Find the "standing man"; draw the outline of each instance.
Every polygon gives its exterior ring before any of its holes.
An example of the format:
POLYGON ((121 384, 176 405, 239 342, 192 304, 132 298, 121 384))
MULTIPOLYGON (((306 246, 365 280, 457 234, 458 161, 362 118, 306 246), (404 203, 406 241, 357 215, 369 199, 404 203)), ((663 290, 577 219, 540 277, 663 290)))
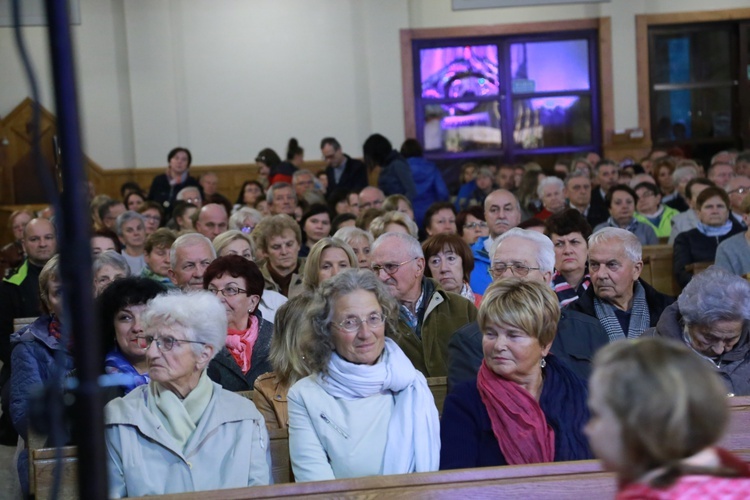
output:
POLYGON ((365 164, 361 161, 354 159, 343 153, 340 143, 334 137, 327 137, 321 140, 321 151, 323 158, 327 165, 326 170, 327 182, 328 182, 326 194, 327 199, 335 190, 342 189, 349 191, 359 191, 368 186, 368 181, 367 172, 365 164))
POLYGON ((595 167, 596 180, 597 188, 592 190, 590 211, 587 218, 591 226, 594 227, 608 219, 610 215, 606 200, 606 196, 610 188, 617 184, 619 175, 618 167, 616 163, 610 160, 605 159, 598 162, 595 167))

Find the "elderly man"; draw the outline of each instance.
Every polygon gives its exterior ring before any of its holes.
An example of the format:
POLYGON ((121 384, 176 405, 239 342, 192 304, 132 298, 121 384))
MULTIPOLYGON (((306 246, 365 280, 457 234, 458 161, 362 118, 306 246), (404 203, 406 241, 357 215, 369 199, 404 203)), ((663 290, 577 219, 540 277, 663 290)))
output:
POLYGON ((598 188, 592 191, 591 202, 591 212, 588 218, 591 226, 594 227, 599 224, 606 221, 609 217, 609 213, 606 201, 606 195, 611 187, 618 183, 618 174, 619 170, 617 164, 613 161, 604 159, 598 162, 595 167, 596 181, 598 188))
POLYGON ((495 239, 502 234, 520 224, 521 214, 520 205, 517 199, 511 192, 504 189, 499 189, 489 194, 484 202, 485 218, 489 231, 489 236, 479 238, 475 244, 471 247, 475 262, 474 268, 470 276, 470 286, 475 293, 482 295, 491 281, 489 274, 490 262, 490 249, 495 239))
POLYGON ((567 199, 571 208, 578 210, 586 219, 590 225, 595 221, 606 220, 609 215, 603 205, 599 207, 594 207, 591 205, 592 193, 592 186, 590 176, 586 171, 576 170, 568 175, 564 182, 564 195, 567 199))
POLYGON ((295 209, 297 205, 297 198, 293 188, 290 184, 283 182, 278 182, 267 189, 266 197, 271 215, 284 214, 294 217, 295 209))
POLYGON ((565 184, 560 178, 554 176, 550 176, 543 179, 539 184, 537 190, 537 194, 542 203, 543 209, 533 217, 543 221, 556 213, 563 211, 566 207, 564 192, 565 184))
POLYGON ((746 229, 747 227, 743 220, 742 202, 750 192, 750 177, 742 175, 735 175, 724 187, 724 189, 728 194, 730 201, 731 216, 746 229))
MULTIPOLYGON (((497 238, 492 249, 493 258, 491 270, 493 279, 497 280, 512 276, 522 279, 552 284, 555 256, 552 240, 537 232, 514 228, 497 238)), ((579 312, 572 311, 567 307, 562 309, 557 332, 550 351, 562 360, 584 380, 590 375, 592 359, 596 351, 608 342, 607 335, 597 320, 579 312)), ((458 383, 475 378, 483 358, 482 347, 482 333, 479 329, 478 323, 474 322, 460 329, 454 334, 449 343, 449 361, 448 386, 453 387, 458 383)))
POLYGON ((361 212, 369 208, 375 208, 380 209, 385 199, 385 194, 379 188, 368 186, 363 189, 359 194, 359 208, 361 212))
POLYGON ((216 257, 216 253, 210 239, 199 233, 189 233, 181 236, 175 240, 170 249, 170 267, 168 274, 171 281, 179 288, 186 290, 203 290, 203 276, 206 269, 216 257))
POLYGON ((203 190, 204 194, 207 198, 214 195, 218 193, 218 177, 216 173, 212 172, 208 172, 200 175, 199 183, 203 190))
POLYGON ((459 295, 442 290, 436 281, 424 276, 425 262, 423 251, 418 241, 411 236, 401 233, 384 233, 373 243, 371 254, 371 267, 378 277, 388 288, 399 303, 398 329, 401 334, 397 342, 416 368, 427 377, 445 376, 447 372, 448 356, 448 341, 456 330, 476 319, 477 311, 473 303, 459 295))
POLYGON ((720 161, 712 163, 707 172, 707 178, 713 182, 718 186, 726 186, 735 174, 733 164, 726 162, 720 161))
POLYGON ((359 191, 368 186, 368 180, 366 167, 363 162, 352 158, 343 153, 340 143, 334 137, 327 137, 321 140, 320 148, 323 158, 327 165, 325 172, 327 180, 326 198, 337 190, 342 189, 349 191, 359 191))
POLYGON ((675 301, 674 299, 657 291, 639 278, 643 266, 641 243, 634 234, 624 229, 607 227, 595 232, 589 239, 589 270, 592 284, 580 298, 568 306, 572 310, 577 311, 598 319, 612 341, 626 338, 631 339, 637 338, 647 329, 655 326, 665 308, 675 301))
POLYGON ((690 210, 681 213, 674 216, 671 222, 672 226, 668 243, 673 245, 677 235, 684 231, 688 231, 697 227, 699 220, 696 209, 697 207, 697 199, 700 193, 705 189, 709 187, 715 187, 715 184, 709 180, 704 178, 694 178, 689 181, 685 188, 686 197, 690 206, 690 210))
POLYGON ((500 189, 505 189, 509 191, 516 189, 514 174, 515 171, 513 166, 509 164, 501 164, 498 168, 497 172, 495 175, 495 182, 500 189))
POLYGON ((199 208, 202 206, 203 198, 200 191, 197 187, 193 186, 189 186, 182 189, 177 193, 176 198, 177 201, 183 201, 194 205, 199 208))
POLYGON ((311 171, 304 169, 296 170, 292 177, 292 184, 298 199, 300 200, 304 199, 307 192, 315 188, 315 183, 314 176, 311 171))
POLYGON ((211 203, 202 207, 197 214, 194 225, 197 232, 198 232, 212 241, 217 236, 227 230, 228 226, 228 215, 224 206, 220 204, 211 203))

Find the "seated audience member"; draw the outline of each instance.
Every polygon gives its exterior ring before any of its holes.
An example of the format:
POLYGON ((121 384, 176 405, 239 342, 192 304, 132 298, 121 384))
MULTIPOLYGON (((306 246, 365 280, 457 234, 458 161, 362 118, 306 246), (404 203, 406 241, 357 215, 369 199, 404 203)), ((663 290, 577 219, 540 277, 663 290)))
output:
MULTIPOLYGON (((743 276, 750 273, 750 228, 724 240, 718 245, 715 258, 715 262, 716 266, 734 274, 743 276)), ((750 196, 746 196, 741 206, 740 211, 747 227, 750 222, 750 196)))
POLYGON ((331 222, 331 233, 334 234, 340 229, 346 227, 356 227, 356 221, 357 217, 351 213, 338 214, 340 215, 335 216, 331 222))
POLYGON ((376 475, 434 471, 438 469, 440 444, 438 412, 425 378, 412 364, 391 337, 396 334, 397 306, 391 294, 370 271, 352 270, 340 274, 322 284, 308 312, 312 323, 312 338, 306 352, 312 374, 294 384, 288 394, 289 428, 289 450, 295 481, 302 482, 376 475))
POLYGON ((676 195, 670 200, 661 200, 666 205, 677 210, 681 213, 690 210, 689 200, 690 200, 686 193, 686 187, 688 182, 693 179, 699 177, 699 168, 695 162, 691 160, 683 160, 679 162, 677 167, 672 175, 673 184, 675 188, 676 195))
POLYGON ((414 138, 404 140, 399 152, 404 156, 411 170, 412 177, 416 188, 415 196, 407 199, 413 207, 412 219, 416 221, 422 221, 427 210, 433 203, 449 199, 450 194, 439 169, 433 162, 424 158, 424 151, 421 144, 414 138))
POLYGON ((358 265, 357 258, 350 246, 342 240, 330 237, 326 237, 318 241, 312 248, 306 262, 303 277, 303 283, 307 292, 314 292, 322 282, 348 269, 357 269, 358 265))
POLYGON ((381 134, 376 133, 369 136, 363 144, 363 158, 365 163, 370 171, 379 171, 377 178, 378 187, 386 196, 394 194, 403 194, 409 199, 415 199, 417 192, 410 166, 402 155, 392 147, 391 142, 381 134))
POLYGON ((346 227, 337 231, 333 237, 343 241, 351 247, 357 259, 359 269, 370 269, 370 259, 371 247, 374 240, 371 233, 355 227, 346 227))
POLYGON ((635 208, 638 198, 635 192, 629 187, 623 184, 619 184, 612 187, 608 192, 605 200, 610 214, 609 219, 594 228, 595 232, 603 228, 619 228, 627 230, 636 235, 642 245, 653 245, 658 244, 658 239, 655 232, 652 227, 643 223, 638 221, 635 217, 635 208))
POLYGON ((102 229, 106 229, 100 215, 100 206, 113 199, 107 195, 101 194, 95 196, 92 200, 89 205, 89 210, 93 229, 96 231, 102 229))
POLYGON ((151 300, 142 317, 143 335, 139 336, 139 344, 145 352, 148 366, 149 384, 137 387, 126 396, 112 401, 105 407, 105 440, 108 448, 109 494, 111 498, 132 497, 270 484, 269 438, 262 417, 250 400, 226 390, 209 379, 206 369, 213 357, 223 349, 226 342, 227 320, 224 308, 219 300, 207 292, 192 292, 160 295, 151 300))
POLYGON ((581 379, 550 352, 561 310, 557 298, 548 286, 539 282, 510 278, 495 282, 486 291, 478 318, 482 336, 483 360, 476 379, 459 385, 446 397, 441 420, 441 469, 452 469, 590 459, 592 455, 582 429, 589 416, 586 404, 587 390, 581 379))
POLYGON ((139 345, 138 336, 143 334, 141 317, 147 306, 148 301, 160 294, 166 292, 166 288, 154 281, 143 277, 126 277, 115 281, 100 294, 97 299, 99 318, 99 326, 103 340, 105 356, 105 372, 109 374, 124 374, 129 378, 121 383, 125 395, 138 386, 149 383, 148 366, 144 350, 139 345))
POLYGON ((457 214, 456 219, 457 234, 462 237, 465 242, 471 247, 481 237, 487 237, 489 234, 489 229, 484 217, 485 217, 483 207, 478 205, 463 210, 457 214))
POLYGON ((25 254, 22 243, 24 230, 27 223, 33 219, 33 214, 26 210, 17 210, 12 213, 8 220, 8 226, 13 234, 13 241, 4 246, 0 250, 0 278, 5 277, 7 272, 20 266, 23 262, 25 258, 25 254))
POLYGON ((360 191, 359 196, 360 205, 359 207, 361 212, 369 208, 381 209, 385 199, 385 194, 379 189, 377 187, 367 186, 360 191))
POLYGON ((646 329, 655 326, 664 309, 674 302, 674 298, 664 295, 639 278, 643 266, 641 245, 634 233, 618 228, 605 228, 598 231, 588 238, 589 248, 589 270, 592 284, 579 299, 569 304, 567 308, 597 318, 611 341, 627 338, 632 339, 638 338, 646 329))
POLYGON ((97 255, 93 262, 93 277, 94 297, 98 296, 112 283, 116 280, 127 277, 131 275, 131 270, 127 261, 121 254, 109 250, 97 255))
POLYGON ((474 267, 474 260, 469 247, 459 235, 440 233, 432 236, 422 243, 422 247, 427 265, 424 276, 435 279, 445 291, 460 295, 479 307, 482 297, 472 291, 467 279, 474 267))
POLYGON ((204 274, 204 288, 218 297, 225 308, 228 324, 228 334, 226 338, 226 345, 213 359, 208 367, 208 376, 227 390, 235 392, 251 390, 257 376, 270 370, 268 356, 273 328, 272 323, 264 320, 258 307, 264 286, 264 277, 255 263, 236 255, 220 256, 209 265, 204 274))
POLYGON ((735 175, 724 188, 729 198, 730 204, 729 208, 731 217, 745 229, 748 227, 743 220, 741 205, 750 192, 750 177, 738 175, 735 175))
POLYGON ((707 178, 713 182, 718 186, 726 186, 735 175, 732 161, 728 159, 712 159, 711 165, 707 172, 707 178))
POLYGON ((673 174, 676 169, 676 164, 675 159, 669 157, 665 157, 657 160, 654 164, 652 171, 656 182, 658 194, 662 197, 664 202, 672 200, 677 196, 676 187, 674 184, 673 174))
POLYGON ((608 215, 603 203, 594 207, 591 202, 592 198, 592 185, 590 175, 587 171, 576 171, 569 174, 564 181, 564 194, 568 201, 569 206, 579 211, 587 220, 591 225, 593 220, 597 224, 607 219, 608 215))
POLYGON ((739 396, 750 395, 750 311, 750 285, 746 280, 715 267, 711 268, 695 276, 681 293, 676 302, 665 309, 655 328, 650 330, 644 335, 668 338, 684 342, 698 355, 717 369, 727 387, 727 392, 739 396))
POLYGON ((302 275, 304 271, 305 259, 299 256, 301 241, 301 233, 299 225, 290 217, 284 214, 266 217, 254 232, 254 239, 258 247, 267 257, 261 268, 268 286, 286 297, 293 296, 294 289, 302 285, 302 275))
POLYGON ((190 203, 180 201, 175 203, 172 213, 173 217, 169 222, 167 226, 182 234, 195 231, 193 220, 197 217, 198 207, 190 203))
POLYGON ((349 156, 343 153, 341 144, 334 137, 326 137, 321 140, 320 147, 322 156, 327 166, 325 170, 327 181, 326 195, 329 196, 335 191, 341 189, 360 191, 368 186, 368 179, 366 166, 359 160, 353 159, 349 156))
POLYGON ((231 230, 238 230, 249 235, 251 233, 263 217, 263 216, 258 210, 247 207, 241 207, 230 216, 228 223, 228 228, 231 230))
POLYGON ((295 168, 290 163, 284 166, 283 172, 279 172, 278 168, 282 161, 278 154, 272 148, 265 148, 258 153, 255 159, 259 171, 258 176, 261 179, 266 177, 270 185, 281 182, 286 183, 290 183, 292 178, 292 174, 295 168))
POLYGON ((498 186, 499 189, 506 189, 511 191, 515 189, 514 169, 512 165, 508 164, 500 164, 495 175, 495 182, 498 186))
POLYGON ((541 211, 541 201, 537 194, 537 189, 540 181, 546 177, 539 165, 535 163, 528 163, 524 165, 525 171, 516 193, 522 210, 522 220, 529 219, 541 211))
POLYGON ((169 277, 177 287, 183 290, 193 289, 198 290, 203 289, 203 277, 206 269, 216 257, 216 252, 209 239, 199 233, 187 233, 177 238, 170 249, 170 264, 169 277))
POLYGON ((138 192, 142 194, 143 190, 137 182, 130 181, 128 182, 124 182, 120 187, 120 194, 122 199, 124 199, 132 192, 138 192))
POLYGON ((302 244, 299 254, 302 257, 307 257, 313 245, 324 238, 330 236, 331 227, 330 216, 327 206, 322 204, 313 204, 305 213, 302 217, 300 224, 302 231, 302 244))
MULTIPOLYGON (((63 309, 62 298, 62 283, 59 270, 59 257, 55 255, 47 261, 39 275, 39 289, 42 313, 35 321, 16 332, 10 337, 10 342, 13 347, 10 359, 12 369, 9 382, 10 394, 9 414, 14 428, 24 441, 28 441, 29 395, 33 389, 56 376, 65 377, 73 370, 72 339, 65 336, 61 322, 63 309), (55 359, 58 352, 60 357, 55 359)), ((28 449, 23 449, 18 457, 17 468, 23 493, 28 494, 29 483, 28 460, 28 449)))
MULTIPOLYGON (((555 259, 554 246, 549 238, 539 233, 518 228, 513 228, 497 238, 492 250, 491 278, 496 281, 511 277, 543 283, 549 286, 553 275, 555 259)), ((566 363, 581 379, 588 379, 594 352, 609 341, 607 335, 597 320, 579 312, 564 307, 551 348, 551 352, 566 363)), ((475 321, 457 330, 448 343, 449 361, 448 384, 449 388, 455 387, 457 383, 474 379, 483 359, 482 346, 482 335, 478 323, 475 321)))
POLYGON ((143 216, 145 225, 146 236, 149 236, 161 226, 164 219, 164 212, 162 208, 159 204, 152 201, 147 201, 136 211, 143 216))
POLYGON ((123 213, 127 211, 123 203, 117 200, 110 199, 105 201, 99 206, 98 211, 99 219, 102 221, 103 227, 111 231, 116 232, 116 226, 117 218, 123 213))
POLYGON ((287 394, 291 386, 311 373, 306 349, 303 344, 310 326, 307 310, 312 300, 313 294, 303 293, 291 299, 279 308, 276 317, 269 355, 269 361, 273 370, 257 377, 253 387, 254 392, 253 401, 257 408, 264 417, 267 429, 286 429, 289 425, 287 394))
POLYGON ((145 195, 138 191, 133 191, 124 197, 123 202, 127 210, 138 211, 146 201, 145 195))
POLYGON ((170 259, 170 249, 176 238, 173 232, 166 228, 160 228, 149 236, 144 247, 144 257, 146 266, 142 270, 140 274, 143 277, 149 278, 158 282, 167 288, 174 288, 175 286, 169 278, 169 270, 171 266, 170 259))
POLYGON ((533 217, 537 219, 544 221, 552 215, 560 212, 566 209, 566 202, 564 194, 565 186, 563 180, 553 175, 542 180, 537 187, 537 195, 541 201, 543 209, 533 217))
MULTIPOLYGON (((493 190, 498 189, 494 182, 494 176, 491 170, 487 167, 483 167, 478 170, 476 177, 460 186, 455 203, 455 210, 460 211, 473 206, 482 206, 486 198, 493 190)), ((442 197, 443 201, 448 197, 442 197)))
POLYGON ((408 216, 400 212, 392 212, 387 212, 380 216, 373 219, 369 226, 369 230, 372 235, 376 239, 383 234, 390 232, 398 232, 409 235, 418 239, 418 228, 415 222, 411 220, 408 216))
POLYGON ((742 226, 731 217, 728 208, 728 197, 724 190, 717 188, 707 188, 698 196, 697 203, 699 222, 696 228, 680 233, 674 241, 673 272, 678 284, 682 287, 686 286, 693 276, 693 272, 686 269, 689 264, 714 261, 718 245, 725 240, 736 234, 744 232, 742 226))
POLYGON ((391 195, 386 198, 382 206, 383 210, 387 212, 394 211, 400 212, 408 216, 412 220, 416 222, 415 215, 412 204, 404 195, 397 194, 391 195))
POLYGON ((477 312, 475 305, 459 295, 441 289, 435 280, 425 277, 425 257, 419 242, 412 236, 400 233, 385 233, 374 242, 372 249, 371 268, 376 275, 387 287, 392 296, 399 302, 399 318, 393 318, 401 335, 397 340, 398 344, 417 369, 429 377, 443 376, 447 375, 448 355, 448 342, 455 331, 464 325, 475 320, 477 312))
POLYGON ((734 499, 746 498, 750 487, 750 467, 739 458, 716 446, 728 426, 729 416, 725 391, 709 364, 693 355, 686 346, 654 339, 645 339, 636 343, 618 342, 604 348, 595 358, 595 369, 590 383, 589 404, 592 417, 584 430, 594 454, 600 459, 604 468, 616 473, 619 487, 617 499, 706 499, 711 498, 734 499))
POLYGON ((709 187, 718 187, 707 179, 701 178, 694 178, 687 183, 685 190, 686 196, 691 209, 674 216, 672 220, 672 228, 668 244, 673 245, 677 235, 683 232, 696 228, 700 221, 697 212, 697 198, 703 190, 709 187))
POLYGON ((202 174, 199 178, 199 183, 202 189, 205 196, 208 197, 218 194, 218 190, 219 180, 217 174, 213 172, 207 172, 202 174))
POLYGON ((192 161, 192 156, 189 150, 180 146, 171 150, 168 154, 168 166, 165 173, 155 176, 149 190, 148 199, 159 204, 165 209, 165 213, 169 215, 178 193, 184 188, 189 186, 198 187, 199 185, 198 181, 189 175, 189 168, 192 161))
POLYGON ((143 216, 133 211, 127 211, 120 215, 117 220, 116 227, 116 232, 123 247, 121 254, 127 262, 133 275, 139 275, 146 265, 144 254, 144 250, 146 241, 145 224, 143 216))
POLYGON ((306 199, 308 193, 315 191, 315 179, 314 175, 310 170, 304 169, 299 169, 293 172, 291 183, 299 200, 306 199))
POLYGON ((265 195, 263 187, 258 181, 245 181, 240 190, 236 201, 233 210, 239 209, 244 206, 245 207, 253 208, 258 198, 265 195))
MULTIPOLYGON (((175 198, 175 202, 182 201, 186 203, 190 203, 196 205, 199 209, 206 204, 200 190, 194 186, 190 186, 182 189, 178 192, 175 198)), ((174 206, 174 203, 171 205, 174 206)))
MULTIPOLYGON (((298 201, 292 186, 285 182, 280 182, 268 188, 266 195, 270 213, 275 215, 280 214, 285 214, 291 217, 295 217, 295 210, 297 209, 298 201)), ((260 210, 256 205, 256 209, 260 210)))
POLYGON ((271 215, 270 207, 265 195, 261 195, 256 201, 252 207, 259 211, 265 217, 271 215))
MULTIPOLYGON (((327 203, 329 210, 329 212, 335 216, 347 213, 353 213, 356 209, 350 205, 350 195, 355 194, 354 192, 343 189, 338 189, 331 194, 327 199, 327 203)), ((357 198, 357 206, 358 204, 358 196, 357 198)))
POLYGON ((562 212, 550 216, 545 223, 545 234, 552 240, 555 254, 555 272, 552 278, 552 286, 562 307, 576 300, 585 293, 591 284, 591 280, 587 269, 588 251, 587 241, 592 232, 591 228, 585 217, 575 209, 567 209, 562 212))
POLYGON ((93 233, 91 238, 92 256, 95 257, 106 251, 113 251, 119 254, 121 251, 121 245, 119 239, 115 233, 107 230, 98 230, 93 233))
POLYGON ((370 230, 370 227, 373 220, 385 214, 386 213, 383 209, 369 208, 367 209, 363 209, 357 219, 355 226, 363 230, 368 231, 370 230))
POLYGON ((424 228, 427 235, 430 236, 441 233, 454 234, 457 232, 456 223, 456 212, 453 206, 450 202, 438 202, 431 205, 426 211, 424 219, 424 228))
POLYGON ((458 181, 460 186, 468 183, 476 179, 477 174, 479 168, 477 164, 473 162, 467 162, 461 165, 459 177, 458 181))
POLYGON ((679 214, 677 210, 662 203, 662 196, 657 186, 649 182, 642 182, 635 186, 634 190, 637 196, 638 201, 636 206, 637 212, 634 216, 638 221, 651 227, 658 238, 668 238, 671 232, 671 222, 673 217, 679 214))
POLYGON ((197 213, 197 216, 194 221, 195 230, 210 240, 212 240, 221 233, 227 230, 228 226, 228 215, 226 209, 223 205, 214 203, 204 205, 197 213))

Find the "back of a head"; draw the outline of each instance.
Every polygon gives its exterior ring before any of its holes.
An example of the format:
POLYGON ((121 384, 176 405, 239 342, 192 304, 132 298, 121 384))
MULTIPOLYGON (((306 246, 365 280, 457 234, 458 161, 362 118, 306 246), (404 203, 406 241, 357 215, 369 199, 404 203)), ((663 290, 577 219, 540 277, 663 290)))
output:
POLYGON ((410 138, 405 140, 400 149, 400 153, 406 158, 419 157, 423 156, 423 149, 420 143, 416 139, 410 138))
POLYGON ((363 155, 365 160, 376 165, 383 166, 386 158, 389 155, 393 148, 389 140, 381 134, 376 133, 368 137, 363 146, 363 155))

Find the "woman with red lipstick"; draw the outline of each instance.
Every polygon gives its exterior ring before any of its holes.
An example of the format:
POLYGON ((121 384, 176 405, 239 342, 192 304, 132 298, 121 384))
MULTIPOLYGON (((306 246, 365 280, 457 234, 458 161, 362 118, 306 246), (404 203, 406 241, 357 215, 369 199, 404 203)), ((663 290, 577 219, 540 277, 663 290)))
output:
POLYGON ((508 278, 495 281, 485 292, 478 316, 478 323, 483 334, 482 343, 484 358, 476 380, 458 385, 446 398, 441 421, 441 469, 452 469, 590 459, 592 455, 582 430, 590 414, 586 406, 587 391, 582 381, 549 351, 556 332, 561 311, 556 296, 546 283, 508 278))

